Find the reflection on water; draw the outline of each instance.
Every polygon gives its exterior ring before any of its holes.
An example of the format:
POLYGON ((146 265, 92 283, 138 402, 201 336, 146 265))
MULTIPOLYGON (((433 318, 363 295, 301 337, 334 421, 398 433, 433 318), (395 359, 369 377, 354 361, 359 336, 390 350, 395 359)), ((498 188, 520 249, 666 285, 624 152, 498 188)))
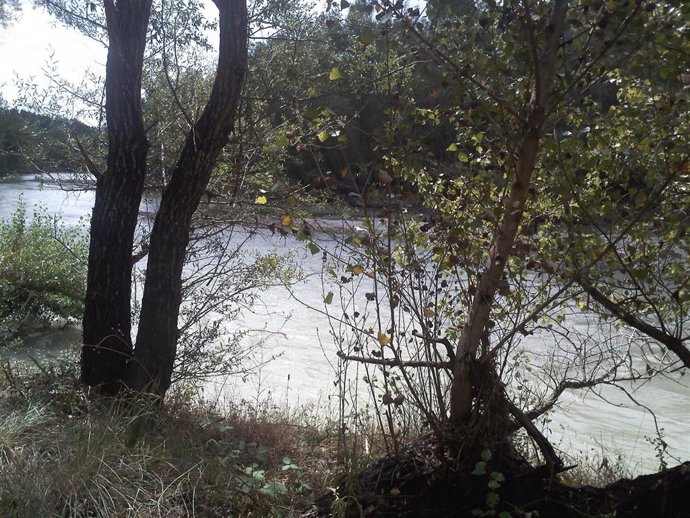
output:
MULTIPOLYGON (((304 244, 289 236, 258 235, 245 244, 248 253, 293 252, 310 278, 293 287, 294 298, 284 288, 276 287, 262 291, 260 303, 255 312, 245 312, 227 327, 231 329, 253 330, 245 339, 249 341, 265 340, 266 357, 278 355, 278 359, 263 366, 258 375, 245 382, 236 378, 209 384, 207 393, 221 390, 221 397, 234 398, 272 395, 275 401, 286 401, 293 404, 326 400, 334 392, 332 363, 335 359, 335 350, 328 321, 323 315, 305 307, 300 301, 320 307, 324 294, 320 273, 323 265, 320 254, 313 255, 304 249, 304 244)), ((630 397, 616 387, 605 387, 598 395, 584 391, 565 392, 559 406, 544 426, 554 443, 571 454, 601 455, 605 451, 620 451, 629 468, 635 472, 649 472, 658 469, 655 446, 656 424, 661 428, 670 453, 682 459, 690 457, 690 388, 685 378, 679 383, 666 379, 657 378, 643 386, 628 386, 630 397), (633 403, 631 397, 657 414, 657 424, 648 410, 633 403)), ((80 217, 89 215, 94 201, 93 192, 64 192, 54 186, 40 186, 31 174, 0 183, 0 218, 6 218, 12 213, 21 197, 29 209, 37 203, 46 204, 49 213, 61 215, 67 224, 77 223, 80 217)), ((40 356, 44 358, 68 348, 76 348, 80 340, 79 329, 70 328, 28 338, 24 351, 11 353, 16 359, 40 356)), ((536 350, 549 346, 535 342, 526 343, 536 350)), ((572 326, 591 326, 591 322, 575 321, 572 326)), ((234 239, 244 239, 240 232, 234 239)))

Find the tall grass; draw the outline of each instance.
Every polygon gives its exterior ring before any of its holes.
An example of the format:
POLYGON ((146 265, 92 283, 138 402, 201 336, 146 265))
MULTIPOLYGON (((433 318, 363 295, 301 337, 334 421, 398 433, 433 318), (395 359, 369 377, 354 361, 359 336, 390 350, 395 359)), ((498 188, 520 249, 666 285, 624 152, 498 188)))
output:
POLYGON ((306 507, 313 496, 324 492, 336 469, 331 449, 335 447, 335 434, 315 413, 285 414, 274 408, 259 413, 239 405, 222 410, 182 397, 172 397, 161 409, 145 402, 119 400, 106 402, 91 402, 76 380, 76 369, 73 362, 61 362, 34 372, 20 372, 6 366, 0 387, 0 517, 62 517, 289 516, 306 507))

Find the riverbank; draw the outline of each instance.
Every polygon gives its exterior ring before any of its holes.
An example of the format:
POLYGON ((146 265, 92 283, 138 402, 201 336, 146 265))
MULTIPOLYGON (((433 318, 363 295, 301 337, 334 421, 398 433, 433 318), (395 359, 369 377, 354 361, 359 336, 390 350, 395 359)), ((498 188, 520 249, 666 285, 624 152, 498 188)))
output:
POLYGON ((595 466, 583 464, 557 478, 523 464, 524 472, 498 471, 496 457, 486 464, 493 468, 484 473, 441 470, 439 449, 426 439, 405 438, 407 445, 396 457, 386 457, 375 441, 347 441, 347 456, 339 446, 338 423, 328 420, 327 412, 312 406, 286 409, 266 401, 258 403, 206 401, 177 389, 161 408, 138 402, 118 400, 105 403, 89 396, 78 382, 75 358, 38 365, 20 372, 3 365, 0 378, 0 515, 17 517, 82 516, 116 517, 121 516, 250 516, 273 517, 302 516, 351 516, 346 512, 361 511, 367 516, 441 516, 437 514, 419 514, 424 508, 433 513, 442 509, 455 516, 471 502, 478 510, 499 510, 512 505, 516 512, 527 512, 538 504, 541 517, 598 516, 624 509, 617 516, 670 518, 683 516, 676 497, 684 491, 690 476, 687 464, 663 473, 629 480, 620 465, 595 466), (499 485, 487 485, 488 477, 499 485), (655 495, 667 490, 663 499, 655 495))
POLYGON ((286 516, 308 506, 314 495, 324 493, 339 470, 336 460, 336 429, 316 408, 306 407, 288 411, 265 402, 257 406, 242 402, 220 408, 216 403, 193 398, 179 391, 167 399, 164 408, 118 402, 103 406, 90 401, 78 382, 76 362, 62 361, 42 365, 40 369, 18 372, 4 365, 0 380, 0 516, 26 517, 47 516, 286 516))

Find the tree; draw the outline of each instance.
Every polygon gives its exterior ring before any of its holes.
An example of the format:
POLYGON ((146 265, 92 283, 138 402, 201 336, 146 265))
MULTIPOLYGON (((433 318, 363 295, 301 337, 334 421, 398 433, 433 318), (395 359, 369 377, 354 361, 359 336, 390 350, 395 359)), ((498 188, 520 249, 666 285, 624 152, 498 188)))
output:
POLYGON ((117 1, 105 0, 103 4, 109 44, 105 83, 108 144, 107 169, 97 177, 96 200, 92 218, 88 273, 83 322, 82 383, 100 387, 106 393, 114 394, 125 384, 135 390, 148 390, 163 397, 168 388, 175 358, 182 270, 192 217, 207 186, 212 170, 233 128, 245 74, 247 55, 247 9, 244 0, 214 0, 219 12, 220 41, 217 70, 209 99, 200 116, 190 128, 164 191, 151 235, 146 278, 135 347, 131 335, 131 308, 132 254, 139 207, 147 171, 148 143, 142 109, 142 72, 152 1, 117 1))
POLYGON ((14 18, 15 12, 19 11, 21 7, 19 1, 20 0, 0 0, 0 27, 4 27, 10 24, 14 18))
POLYGON ((382 371, 383 377, 367 372, 391 429, 409 403, 438 434, 475 452, 487 444, 500 447, 517 428, 525 427, 552 468, 561 462, 532 421, 553 407, 563 391, 638 379, 673 371, 676 349, 681 360, 687 345, 687 241, 686 103, 682 82, 683 31, 688 19, 677 3, 615 2, 522 2, 471 2, 473 8, 446 12, 443 2, 434 2, 426 20, 417 8, 403 9, 399 3, 381 2, 374 6, 392 55, 388 62, 393 78, 398 65, 415 62, 414 82, 389 81, 388 123, 376 133, 379 152, 376 167, 384 168, 393 178, 415 185, 424 207, 421 221, 391 211, 368 219, 366 233, 350 235, 343 246, 358 253, 333 271, 346 310, 338 316, 340 357, 382 371), (564 316, 592 311, 648 336, 662 352, 646 369, 644 352, 606 336, 577 337, 564 316), (527 364, 519 342, 535 334, 552 335, 554 344, 536 369, 527 364), (435 106, 419 106, 422 71, 431 63, 439 77, 435 106), (444 152, 432 152, 408 126, 411 120, 420 127, 450 127, 451 131, 437 134, 444 152), (663 61, 662 78, 640 64, 663 61), (364 301, 356 289, 367 285, 364 301))

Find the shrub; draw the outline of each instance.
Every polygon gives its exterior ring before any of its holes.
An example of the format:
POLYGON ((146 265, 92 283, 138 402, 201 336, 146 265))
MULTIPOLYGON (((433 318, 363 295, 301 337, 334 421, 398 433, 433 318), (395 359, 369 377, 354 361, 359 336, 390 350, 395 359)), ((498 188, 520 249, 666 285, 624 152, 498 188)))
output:
POLYGON ((29 327, 46 325, 57 317, 74 318, 81 316, 84 292, 86 269, 87 239, 81 229, 66 227, 58 217, 49 216, 45 207, 36 208, 30 219, 27 214, 26 206, 21 202, 9 221, 0 222, 0 340, 4 341, 29 327))

